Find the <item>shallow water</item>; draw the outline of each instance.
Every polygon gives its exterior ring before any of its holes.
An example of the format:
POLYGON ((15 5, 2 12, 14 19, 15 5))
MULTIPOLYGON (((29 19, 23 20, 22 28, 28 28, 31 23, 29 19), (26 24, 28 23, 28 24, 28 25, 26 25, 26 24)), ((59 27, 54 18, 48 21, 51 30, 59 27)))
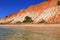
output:
POLYGON ((27 28, 29 27, 23 29, 19 28, 21 29, 16 29, 4 28, 0 28, 0 40, 60 40, 60 30, 55 31, 54 32, 53 28, 27 28), (56 32, 58 31, 59 33, 56 32), (49 29, 51 30, 48 30, 49 29))

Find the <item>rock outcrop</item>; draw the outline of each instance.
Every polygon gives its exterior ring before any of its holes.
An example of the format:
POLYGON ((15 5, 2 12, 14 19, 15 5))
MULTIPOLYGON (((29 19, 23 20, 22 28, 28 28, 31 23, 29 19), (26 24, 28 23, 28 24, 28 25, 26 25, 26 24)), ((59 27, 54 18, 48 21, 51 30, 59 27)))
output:
POLYGON ((14 13, 4 18, 2 18, 0 19, 0 23, 12 23, 23 22, 24 21, 26 16, 32 17, 31 18, 33 21, 33 23, 38 23, 42 21, 43 20, 48 23, 60 23, 60 11, 59 0, 48 0, 46 1, 36 5, 33 5, 27 8, 28 9, 23 9, 18 12, 19 13, 14 13))

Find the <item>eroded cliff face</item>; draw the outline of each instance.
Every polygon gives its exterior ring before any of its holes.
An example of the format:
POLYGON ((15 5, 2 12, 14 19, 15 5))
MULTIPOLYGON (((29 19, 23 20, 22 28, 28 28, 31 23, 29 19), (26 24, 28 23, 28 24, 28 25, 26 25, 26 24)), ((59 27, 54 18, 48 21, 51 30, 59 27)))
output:
POLYGON ((43 20, 47 22, 48 23, 60 23, 60 6, 58 5, 59 1, 58 3, 59 0, 48 0, 46 1, 36 5, 33 5, 27 8, 28 9, 23 9, 18 12, 19 13, 14 13, 5 18, 0 19, 0 23, 12 23, 23 22, 24 21, 26 16, 32 17, 31 18, 33 21, 33 23, 38 23, 42 21, 43 20))

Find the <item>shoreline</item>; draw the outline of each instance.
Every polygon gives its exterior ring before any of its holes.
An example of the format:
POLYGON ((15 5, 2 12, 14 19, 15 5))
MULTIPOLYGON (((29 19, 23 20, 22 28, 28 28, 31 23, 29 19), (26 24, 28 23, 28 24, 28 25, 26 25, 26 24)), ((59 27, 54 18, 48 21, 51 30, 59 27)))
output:
POLYGON ((16 28, 27 27, 40 27, 38 28, 43 27, 60 27, 60 24, 3 24, 5 25, 1 24, 0 23, 0 28, 16 28))
POLYGON ((0 26, 60 26, 60 24, 0 24, 0 26))
POLYGON ((11 24, 6 24, 4 25, 0 25, 0 28, 4 28, 8 29, 19 30, 27 31, 36 32, 45 32, 56 33, 60 33, 60 24, 19 24, 21 25, 17 24, 16 25, 14 24, 15 25, 11 24))

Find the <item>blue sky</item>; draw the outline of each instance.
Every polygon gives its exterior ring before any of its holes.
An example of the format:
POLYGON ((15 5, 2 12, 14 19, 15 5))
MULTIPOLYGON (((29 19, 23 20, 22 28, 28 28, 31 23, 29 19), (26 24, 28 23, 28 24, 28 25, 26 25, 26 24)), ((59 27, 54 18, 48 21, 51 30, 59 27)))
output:
POLYGON ((27 8, 31 5, 39 4, 40 3, 46 0, 0 0, 0 18, 3 18, 8 15, 18 11, 22 9, 27 8))

